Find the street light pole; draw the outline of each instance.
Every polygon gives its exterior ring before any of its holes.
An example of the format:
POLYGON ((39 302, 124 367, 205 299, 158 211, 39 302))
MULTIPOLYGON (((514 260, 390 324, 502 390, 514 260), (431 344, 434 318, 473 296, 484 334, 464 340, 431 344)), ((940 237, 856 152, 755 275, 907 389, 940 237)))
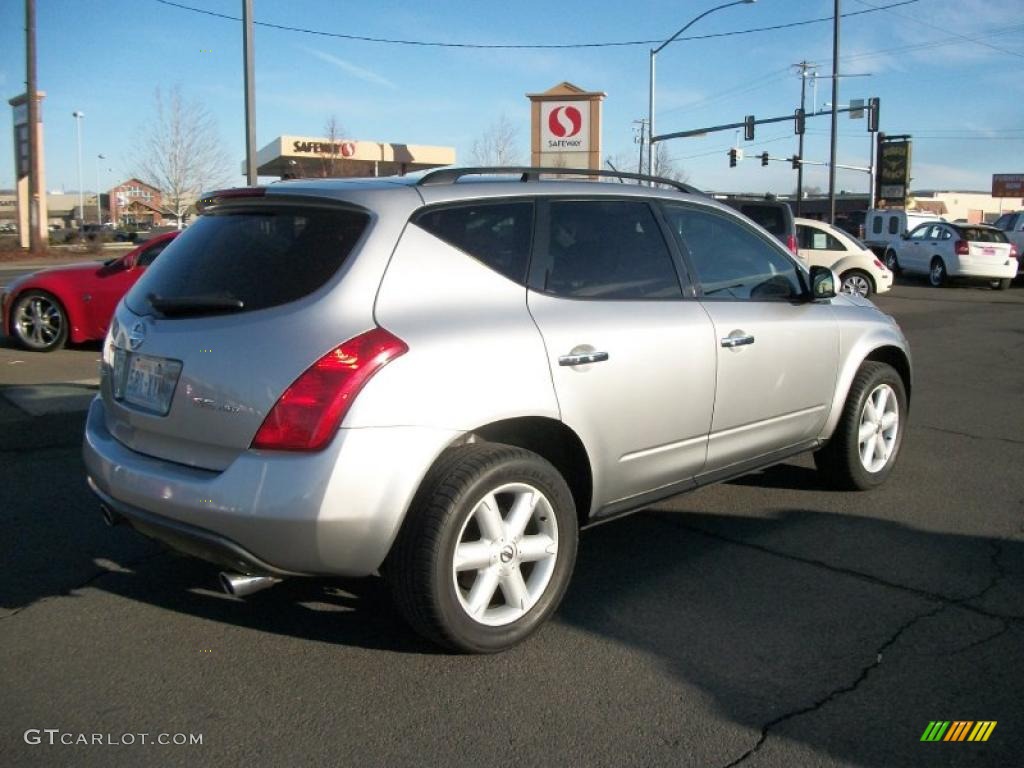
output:
POLYGON ((243 38, 244 84, 245 131, 246 141, 246 170, 247 184, 254 187, 258 182, 257 172, 255 124, 254 60, 254 35, 253 0, 243 0, 243 38))
POLYGON ((836 170, 837 148, 838 114, 839 76, 840 22, 841 17, 840 12, 841 0, 834 0, 832 88, 831 121, 830 157, 829 172, 829 223, 834 225, 836 209, 836 170))
POLYGON ((96 185, 97 191, 96 193, 97 223, 102 225, 101 191, 100 180, 100 161, 106 159, 104 155, 101 153, 97 155, 96 162, 96 185))
POLYGON ((716 6, 705 11, 694 18, 656 48, 650 49, 649 82, 648 146, 648 155, 647 159, 648 175, 653 175, 654 144, 655 128, 654 116, 655 108, 655 59, 657 54, 668 45, 674 41, 684 32, 701 19, 719 10, 736 5, 753 3, 757 0, 733 0, 733 1, 716 6))
POLYGON ((78 190, 79 194, 79 234, 82 235, 84 222, 84 198, 82 174, 82 157, 81 134, 81 121, 85 116, 83 112, 77 110, 71 114, 75 118, 76 124, 77 149, 78 190))

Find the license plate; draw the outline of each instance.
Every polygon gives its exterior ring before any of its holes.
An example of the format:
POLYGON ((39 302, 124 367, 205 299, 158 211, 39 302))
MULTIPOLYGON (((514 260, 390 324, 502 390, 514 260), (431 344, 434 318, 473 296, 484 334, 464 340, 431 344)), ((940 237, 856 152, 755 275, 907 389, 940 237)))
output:
POLYGON ((113 392, 115 399, 120 400, 144 410, 164 416, 168 413, 171 401, 180 373, 182 364, 178 361, 136 354, 117 348, 114 358, 114 373, 113 392))
POLYGON ((982 254, 988 256, 996 255, 996 250, 991 247, 982 247, 982 254))

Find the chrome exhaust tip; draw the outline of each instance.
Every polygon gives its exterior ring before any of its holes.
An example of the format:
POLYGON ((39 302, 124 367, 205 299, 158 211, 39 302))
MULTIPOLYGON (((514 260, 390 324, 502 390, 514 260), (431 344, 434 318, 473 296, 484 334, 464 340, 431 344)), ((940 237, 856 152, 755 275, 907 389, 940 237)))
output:
POLYGON ((121 523, 121 517, 118 515, 105 504, 101 504, 100 509, 101 515, 105 524, 109 527, 114 527, 121 523))
POLYGON ((282 580, 273 577, 265 576, 253 576, 227 572, 220 572, 219 577, 219 582, 223 592, 236 597, 244 597, 275 585, 282 580))

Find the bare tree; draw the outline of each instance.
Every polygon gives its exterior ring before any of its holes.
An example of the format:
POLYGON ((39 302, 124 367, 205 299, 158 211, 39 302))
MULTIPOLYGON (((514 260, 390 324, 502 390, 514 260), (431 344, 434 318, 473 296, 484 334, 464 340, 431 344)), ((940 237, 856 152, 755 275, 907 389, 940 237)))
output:
POLYGON ((472 146, 472 155, 474 163, 483 166, 506 166, 519 164, 520 158, 518 143, 518 129, 506 115, 502 114, 475 139, 472 146))
POLYGON ((674 180, 679 182, 686 183, 689 179, 689 174, 681 167, 676 159, 670 156, 667 145, 663 143, 656 143, 653 155, 653 175, 674 180))
POLYGON ((331 178, 341 176, 342 164, 340 160, 342 156, 341 147, 345 131, 334 114, 327 119, 324 127, 324 131, 328 147, 327 152, 320 153, 320 177, 331 178))
POLYGON ((204 190, 224 184, 230 177, 229 163, 218 136, 216 122, 201 102, 184 98, 180 85, 174 85, 165 96, 157 87, 154 98, 154 113, 143 138, 141 154, 136 161, 140 178, 160 190, 164 212, 176 218, 179 230, 185 215, 204 190))

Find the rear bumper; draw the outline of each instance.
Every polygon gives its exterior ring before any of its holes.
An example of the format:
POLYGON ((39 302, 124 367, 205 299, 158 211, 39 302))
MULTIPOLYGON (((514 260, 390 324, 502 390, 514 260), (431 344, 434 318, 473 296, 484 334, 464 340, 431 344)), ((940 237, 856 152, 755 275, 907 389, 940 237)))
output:
POLYGON ((141 532, 189 554, 250 573, 272 575, 301 574, 363 576, 374 573, 383 562, 426 469, 460 433, 454 431, 414 427, 343 429, 324 451, 312 454, 244 450, 223 472, 213 472, 184 466, 137 453, 116 440, 107 429, 103 400, 97 396, 89 408, 83 450, 89 483, 102 501, 141 532))
POLYGON ((961 257, 955 271, 950 270, 950 276, 990 279, 1015 278, 1018 271, 1018 263, 1016 259, 1009 259, 1005 262, 994 263, 990 262, 968 261, 961 257))

